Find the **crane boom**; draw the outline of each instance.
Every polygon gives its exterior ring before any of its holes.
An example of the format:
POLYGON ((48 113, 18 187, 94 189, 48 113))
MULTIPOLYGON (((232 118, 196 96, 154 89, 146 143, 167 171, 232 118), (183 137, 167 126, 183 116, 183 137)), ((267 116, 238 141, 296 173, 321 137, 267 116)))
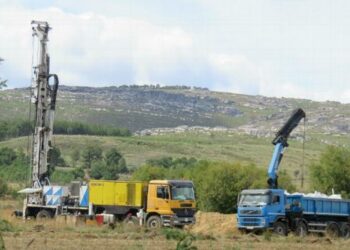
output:
POLYGON ((291 133, 298 125, 301 120, 306 116, 304 111, 300 107, 299 109, 294 110, 291 116, 288 120, 276 134, 276 136, 272 142, 275 146, 273 154, 268 170, 268 182, 269 188, 273 189, 278 187, 278 174, 277 176, 279 166, 281 161, 283 157, 284 148, 288 147, 288 138, 291 133))
POLYGON ((50 66, 50 59, 47 51, 48 33, 50 29, 48 22, 32 21, 33 37, 38 39, 38 56, 36 64, 33 68, 32 95, 31 98, 35 106, 35 128, 33 137, 32 158, 32 186, 36 188, 40 187, 44 184, 48 183, 48 160, 47 162, 48 153, 51 148, 51 143, 53 127, 54 115, 58 86, 59 82, 56 74, 50 74, 49 64, 50 66), (49 83, 50 78, 53 78, 53 85, 49 83))

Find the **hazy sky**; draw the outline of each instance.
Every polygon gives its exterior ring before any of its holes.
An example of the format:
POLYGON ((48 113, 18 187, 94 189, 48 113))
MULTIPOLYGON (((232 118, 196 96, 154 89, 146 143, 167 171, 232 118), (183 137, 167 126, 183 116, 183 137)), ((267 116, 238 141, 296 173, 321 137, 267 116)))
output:
POLYGON ((0 0, 0 56, 6 60, 0 67, 0 77, 7 79, 9 87, 30 86, 32 43, 30 20, 47 20, 53 28, 50 32, 49 50, 51 57, 51 72, 59 75, 62 85, 78 85, 99 86, 129 84, 154 84, 169 85, 180 84, 207 87, 213 90, 259 95, 306 98, 316 100, 331 100, 350 102, 350 23, 350 1, 332 0, 145 0, 129 0, 122 1, 112 0, 82 0, 38 1, 0 0))

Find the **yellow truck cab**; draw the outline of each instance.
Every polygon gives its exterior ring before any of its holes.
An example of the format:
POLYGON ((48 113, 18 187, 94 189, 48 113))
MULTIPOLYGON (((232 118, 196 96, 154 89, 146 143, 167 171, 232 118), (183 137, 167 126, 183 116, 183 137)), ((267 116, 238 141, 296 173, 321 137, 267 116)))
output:
POLYGON ((147 203, 146 212, 147 212, 146 223, 149 228, 158 227, 161 225, 168 226, 182 226, 188 224, 192 224, 196 221, 194 215, 196 206, 193 185, 192 181, 178 180, 154 180, 149 182, 148 187, 147 203))
POLYGON ((174 226, 181 227, 195 222, 194 214, 196 205, 193 184, 191 181, 183 180, 153 180, 148 183, 144 182, 130 181, 118 181, 96 180, 90 180, 88 188, 88 200, 89 208, 88 210, 90 215, 102 214, 113 215, 117 219, 126 222, 146 224, 150 228, 156 228, 162 226, 174 226))

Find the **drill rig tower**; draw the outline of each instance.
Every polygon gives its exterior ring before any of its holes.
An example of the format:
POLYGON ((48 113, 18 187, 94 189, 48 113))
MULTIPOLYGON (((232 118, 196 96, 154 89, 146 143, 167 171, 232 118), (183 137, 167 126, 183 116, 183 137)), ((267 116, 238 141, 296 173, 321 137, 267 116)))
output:
POLYGON ((50 74, 50 59, 47 51, 48 33, 50 29, 48 22, 32 21, 33 39, 37 40, 37 54, 33 50, 33 55, 38 55, 33 68, 33 74, 31 91, 32 93, 31 99, 35 106, 35 129, 33 137, 32 154, 32 188, 40 188, 44 185, 49 184, 48 175, 48 155, 51 145, 56 99, 59 81, 57 75, 53 74, 50 74), (53 84, 50 86, 50 79, 53 78, 53 84))

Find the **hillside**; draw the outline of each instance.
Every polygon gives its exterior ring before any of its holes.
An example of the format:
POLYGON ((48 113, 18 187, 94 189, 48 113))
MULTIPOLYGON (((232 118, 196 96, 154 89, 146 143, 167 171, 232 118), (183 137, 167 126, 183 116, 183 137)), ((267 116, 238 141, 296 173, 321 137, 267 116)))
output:
MULTIPOLYGON (((260 167, 266 168, 270 160, 272 154, 273 148, 269 138, 258 138, 246 135, 229 134, 217 132, 209 135, 199 133, 187 133, 151 136, 113 137, 79 136, 70 136, 58 135, 54 136, 54 144, 59 147, 66 161, 71 165, 71 161, 72 152, 76 152, 76 149, 83 150, 86 145, 91 144, 95 144, 101 146, 105 152, 112 147, 116 148, 125 156, 128 168, 134 168, 143 164, 149 159, 158 159, 165 156, 171 156, 175 158, 182 157, 193 157, 204 160, 249 163, 253 163, 260 167)), ((294 180, 296 185, 300 184, 301 171, 301 167, 303 159, 303 150, 302 143, 295 140, 290 140, 290 145, 281 164, 281 169, 286 170, 294 180)), ((304 154, 305 164, 307 166, 316 159, 325 147, 325 144, 321 144, 316 140, 311 140, 306 145, 304 154)), ((22 148, 26 152, 27 138, 23 137, 1 142, 0 147, 22 148)), ((306 167, 305 171, 306 177, 308 172, 306 167)))
MULTIPOLYGON (((136 86, 104 87, 99 88, 61 86, 59 90, 56 120, 82 121, 94 124, 102 124, 129 128, 133 132, 156 128, 172 128, 184 125, 191 127, 196 126, 205 127, 198 130, 212 129, 221 130, 228 128, 236 132, 261 136, 271 136, 287 118, 295 107, 303 107, 307 114, 307 128, 308 134, 327 135, 342 135, 350 133, 350 104, 343 104, 336 102, 318 102, 300 99, 280 98, 271 98, 260 96, 252 96, 211 91, 200 88, 176 87, 136 86)), ((28 117, 29 89, 14 89, 12 90, 0 91, 0 104, 1 120, 16 119, 24 119, 28 117)), ((152 129, 145 134, 157 132, 152 129)), ((299 135, 303 127, 299 126, 299 135)))
MULTIPOLYGON (((129 167, 134 168, 143 164, 149 159, 159 158, 164 156, 181 157, 194 157, 198 159, 214 160, 232 162, 250 162, 265 168, 269 162, 273 148, 271 141, 274 134, 289 116, 292 110, 297 107, 302 107, 306 112, 308 117, 305 126, 301 125, 292 134, 289 147, 282 162, 281 168, 286 170, 295 181, 299 183, 301 167, 304 159, 306 167, 316 159, 328 144, 343 145, 350 148, 349 132, 350 116, 350 104, 342 104, 335 102, 316 102, 308 100, 280 98, 272 98, 215 92, 204 89, 181 87, 128 86, 100 88, 74 87, 61 86, 59 95, 56 120, 82 121, 91 124, 99 124, 129 128, 134 132, 134 136, 130 137, 61 136, 54 136, 54 142, 61 150, 64 158, 70 163, 71 152, 75 149, 83 149, 85 145, 93 143, 98 144, 105 150, 114 146, 123 153, 129 167), (304 128, 306 133, 305 150, 303 155, 303 140, 304 128)), ((0 104, 1 120, 27 119, 29 110, 29 89, 24 89, 0 91, 0 104)), ((17 138, 8 141, 0 142, 0 147, 8 146, 14 148, 26 149, 27 138, 17 138)), ((309 172, 305 169, 306 178, 309 172)))

